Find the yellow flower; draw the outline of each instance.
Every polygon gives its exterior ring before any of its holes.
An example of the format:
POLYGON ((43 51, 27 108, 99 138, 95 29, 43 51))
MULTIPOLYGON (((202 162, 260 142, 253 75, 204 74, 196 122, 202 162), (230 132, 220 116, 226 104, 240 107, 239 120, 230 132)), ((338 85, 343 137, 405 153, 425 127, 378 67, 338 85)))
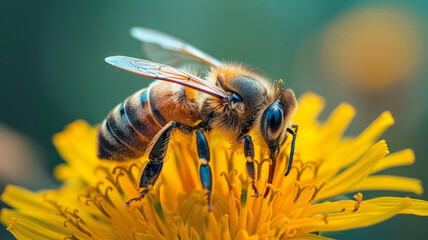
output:
POLYGON ((428 202, 411 198, 383 197, 365 200, 359 190, 391 190, 422 194, 422 187, 417 179, 375 174, 387 168, 414 163, 413 150, 407 149, 389 155, 386 142, 376 140, 394 121, 390 113, 385 112, 357 137, 342 137, 343 133, 355 114, 355 110, 348 104, 340 104, 324 124, 316 120, 325 103, 318 95, 308 93, 299 100, 299 109, 292 121, 299 125, 294 164, 288 177, 283 177, 291 142, 286 143, 278 161, 273 184, 267 185, 268 160, 257 149, 257 187, 262 191, 270 187, 270 194, 266 197, 254 198, 250 180, 246 175, 244 155, 230 150, 224 138, 216 135, 210 136, 213 176, 213 211, 209 212, 206 201, 206 194, 202 188, 198 176, 198 162, 193 145, 176 140, 169 149, 168 158, 161 177, 145 199, 127 208, 124 202, 140 194, 135 184, 143 166, 148 162, 144 159, 128 163, 101 161, 96 158, 96 129, 81 121, 76 121, 54 137, 54 143, 66 163, 57 167, 54 174, 63 182, 61 188, 33 192, 14 186, 7 186, 1 199, 13 208, 1 210, 1 221, 16 238, 21 239, 302 239, 328 239, 314 234, 321 231, 337 231, 368 226, 381 222, 397 214, 411 214, 428 216, 428 202), (354 200, 330 200, 335 196, 355 192, 354 200))

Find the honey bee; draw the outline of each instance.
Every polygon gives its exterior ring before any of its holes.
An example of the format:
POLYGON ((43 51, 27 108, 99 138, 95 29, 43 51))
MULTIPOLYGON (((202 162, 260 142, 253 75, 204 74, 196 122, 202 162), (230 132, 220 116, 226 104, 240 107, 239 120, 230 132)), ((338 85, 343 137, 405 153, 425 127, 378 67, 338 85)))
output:
MULTIPOLYGON (((195 134, 197 154, 200 162, 199 174, 202 185, 207 192, 208 207, 211 211, 212 176, 209 145, 204 133, 214 130, 220 130, 242 147, 246 160, 247 175, 251 178, 255 197, 261 196, 255 184, 254 149, 252 137, 264 140, 263 146, 269 154, 271 162, 269 169, 268 183, 272 183, 276 162, 280 147, 284 144, 289 134, 293 137, 291 145, 291 150, 285 176, 289 173, 292 163, 297 129, 297 125, 291 125, 291 119, 297 109, 297 102, 293 91, 282 86, 277 86, 263 75, 241 64, 222 62, 194 47, 176 38, 154 30, 137 27, 131 29, 131 35, 143 43, 143 48, 150 59, 161 63, 124 56, 112 56, 105 59, 107 63, 130 72, 149 78, 156 79, 150 86, 135 93, 113 109, 102 123, 98 132, 98 158, 119 161, 138 158, 147 153, 149 161, 142 172, 138 185, 142 190, 139 196, 128 201, 127 207, 133 202, 142 200, 148 192, 149 186, 154 185, 161 172, 170 139, 173 129, 177 129, 186 134, 195 134), (174 67, 190 67, 207 73, 202 77, 174 67)), ((264 197, 269 193, 267 187, 264 197)))

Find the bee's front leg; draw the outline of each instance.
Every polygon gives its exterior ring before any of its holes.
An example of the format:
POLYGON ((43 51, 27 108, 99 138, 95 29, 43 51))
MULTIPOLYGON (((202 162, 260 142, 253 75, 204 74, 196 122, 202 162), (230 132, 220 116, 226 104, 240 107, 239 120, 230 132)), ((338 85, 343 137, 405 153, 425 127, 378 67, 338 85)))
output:
MULTIPOLYGON (((287 128, 286 131, 291 134, 293 138, 291 144, 289 159, 287 168, 285 173, 284 176, 288 175, 291 169, 294 155, 295 143, 297 134, 298 126, 299 125, 292 125, 291 128, 287 128), (290 129, 295 127, 295 130, 290 129)), ((279 151, 279 146, 275 146, 271 148, 270 149, 270 155, 271 165, 269 166, 269 170, 268 183, 270 184, 273 182, 273 178, 276 165, 276 159, 278 155, 279 151)), ((270 190, 270 188, 266 188, 266 190, 264 194, 264 198, 266 198, 270 190)))
POLYGON ((255 185, 255 177, 254 158, 254 148, 251 137, 247 135, 247 136, 244 137, 244 153, 247 161, 246 165, 248 174, 252 180, 252 187, 254 191, 254 193, 253 197, 259 197, 260 195, 255 185))
POLYGON ((212 172, 209 164, 210 158, 210 153, 208 143, 202 131, 199 129, 196 133, 197 140, 197 144, 198 156, 201 163, 199 171, 200 173, 200 179, 203 186, 203 188, 207 190, 207 196, 208 208, 210 212, 212 209, 211 203, 212 185, 212 172))
POLYGON ((284 176, 287 176, 289 173, 291 169, 292 164, 294 155, 295 143, 296 138, 298 129, 298 125, 293 125, 290 127, 295 128, 294 132, 291 128, 287 128, 287 132, 291 134, 293 138, 292 140, 290 152, 288 164, 286 172, 284 176))

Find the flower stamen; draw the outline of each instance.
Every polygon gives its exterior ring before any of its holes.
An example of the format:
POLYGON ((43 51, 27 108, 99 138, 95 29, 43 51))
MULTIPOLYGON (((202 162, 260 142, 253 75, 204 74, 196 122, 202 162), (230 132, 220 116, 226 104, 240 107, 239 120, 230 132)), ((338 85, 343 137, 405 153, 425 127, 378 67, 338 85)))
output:
POLYGON ((74 209, 73 212, 70 212, 68 207, 67 206, 64 210, 64 212, 77 219, 82 223, 85 224, 85 223, 78 215, 78 211, 79 213, 78 209, 74 209))
POLYGON ((324 182, 318 187, 316 185, 312 186, 314 187, 314 192, 310 200, 309 199, 309 203, 313 201, 319 192, 319 191, 328 183, 324 182))
POLYGON ((301 177, 303 173, 306 169, 311 169, 312 167, 313 166, 306 164, 304 164, 300 167, 302 168, 298 168, 297 166, 292 166, 292 169, 295 169, 297 172, 296 180, 299 181, 300 181, 301 177))
POLYGON ((99 194, 95 194, 95 196, 92 196, 91 192, 90 194, 90 189, 88 189, 87 194, 88 195, 79 195, 78 197, 79 201, 81 197, 85 197, 86 198, 85 203, 86 206, 89 206, 90 201, 91 202, 98 208, 100 212, 104 214, 106 217, 111 218, 111 217, 104 208, 101 204, 101 200, 99 199, 100 195, 99 194))
POLYGON ((80 222, 79 219, 73 219, 72 216, 68 216, 66 220, 63 222, 63 226, 66 227, 67 227, 67 223, 69 222, 70 223, 79 230, 83 233, 90 237, 92 237, 92 234, 82 227, 79 222, 80 222))
POLYGON ((97 166, 94 171, 95 171, 96 174, 97 171, 101 171, 105 173, 106 174, 105 179, 107 179, 121 194, 122 195, 123 191, 124 192, 119 183, 118 177, 119 178, 120 176, 124 176, 124 175, 122 171, 117 174, 115 178, 113 178, 112 174, 108 168, 106 167, 101 166, 97 166))
POLYGON ((80 240, 80 239, 76 237, 72 232, 70 235, 65 237, 64 240, 80 240))
POLYGON ((270 166, 271 162, 271 160, 267 158, 263 159, 260 163, 256 160, 253 161, 257 164, 257 181, 259 181, 261 177, 262 167, 265 162, 268 162, 270 166))
POLYGON ((229 173, 229 174, 225 172, 224 171, 220 173, 220 176, 223 176, 225 179, 228 186, 229 192, 232 192, 233 190, 233 177, 237 175, 238 173, 239 172, 235 169, 232 169, 229 173))
POLYGON ((160 191, 161 187, 164 183, 165 182, 160 182, 156 185, 155 190, 155 198, 157 202, 160 202, 160 191))
POLYGON ((319 169, 322 164, 325 160, 326 159, 321 159, 317 161, 311 161, 306 163, 311 164, 314 166, 313 171, 313 179, 316 179, 318 175, 319 169))
POLYGON ((295 204, 299 198, 304 190, 306 189, 310 189, 313 187, 308 185, 307 185, 302 188, 300 185, 300 183, 296 182, 295 181, 295 186, 298 188, 297 191, 296 195, 293 201, 295 204))
POLYGON ((273 201, 276 195, 279 194, 279 196, 283 196, 283 192, 279 189, 275 189, 277 190, 271 191, 270 199, 269 197, 268 205, 269 203, 270 205, 273 201))
POLYGON ((122 166, 118 166, 114 168, 113 168, 112 172, 114 175, 118 171, 126 173, 126 174, 131 181, 131 182, 135 182, 135 179, 132 173, 132 170, 134 167, 138 169, 139 168, 137 164, 136 163, 132 163, 128 168, 126 168, 122 166))
POLYGON ((360 207, 363 200, 363 194, 359 192, 360 193, 355 194, 353 197, 355 198, 356 202, 353 210, 352 211, 352 212, 356 212, 360 207))
POLYGON ((104 191, 104 193, 103 195, 100 187, 105 183, 103 181, 99 181, 96 185, 95 190, 97 193, 98 194, 104 197, 110 204, 110 205, 114 207, 114 205, 110 198, 108 194, 109 191, 113 191, 113 188, 110 186, 106 187, 104 191))

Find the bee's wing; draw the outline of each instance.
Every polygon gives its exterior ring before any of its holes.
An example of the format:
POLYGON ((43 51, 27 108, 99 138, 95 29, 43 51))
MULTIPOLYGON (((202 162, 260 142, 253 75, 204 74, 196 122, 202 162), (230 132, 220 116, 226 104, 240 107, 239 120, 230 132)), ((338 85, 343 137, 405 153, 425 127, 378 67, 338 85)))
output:
POLYGON ((216 97, 222 99, 227 97, 226 93, 223 89, 212 84, 208 82, 203 79, 170 66, 163 64, 153 62, 146 60, 123 56, 112 56, 105 59, 107 63, 130 72, 146 77, 175 83, 198 90, 216 97))
POLYGON ((188 66, 200 70, 207 70, 209 66, 213 66, 218 67, 221 63, 220 61, 200 50, 176 38, 161 32, 150 29, 139 27, 135 27, 131 29, 131 35, 135 38, 143 42, 143 49, 148 58, 154 61, 159 62, 176 67, 188 66))

